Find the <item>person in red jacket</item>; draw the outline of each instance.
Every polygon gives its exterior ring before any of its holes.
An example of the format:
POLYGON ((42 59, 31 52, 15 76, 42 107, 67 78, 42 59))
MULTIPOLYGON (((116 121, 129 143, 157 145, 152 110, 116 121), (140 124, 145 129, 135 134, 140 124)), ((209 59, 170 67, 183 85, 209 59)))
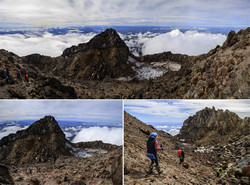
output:
POLYGON ((150 174, 153 173, 153 169, 154 163, 156 164, 156 168, 159 174, 163 172, 160 169, 160 167, 158 161, 157 151, 160 150, 164 150, 163 147, 159 147, 158 145, 158 141, 156 140, 157 134, 157 133, 152 132, 147 142, 147 154, 152 154, 153 156, 154 157, 149 159, 151 159, 151 164, 150 164, 148 173, 150 174))

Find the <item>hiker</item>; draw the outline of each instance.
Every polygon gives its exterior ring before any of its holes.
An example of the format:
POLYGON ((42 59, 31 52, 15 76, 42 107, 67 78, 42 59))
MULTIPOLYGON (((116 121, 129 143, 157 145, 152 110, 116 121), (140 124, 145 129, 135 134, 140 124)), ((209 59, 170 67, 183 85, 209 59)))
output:
POLYGON ((4 72, 4 77, 5 79, 8 75, 7 69, 5 67, 4 72))
POLYGON ((151 164, 150 164, 148 173, 150 174, 153 173, 153 169, 154 163, 156 164, 156 168, 158 172, 158 174, 161 174, 162 172, 160 169, 160 167, 158 161, 157 151, 160 150, 164 150, 164 148, 163 147, 159 147, 158 145, 158 141, 156 140, 157 134, 157 133, 152 132, 147 142, 147 154, 146 154, 151 160, 151 164))
POLYGON ((178 156, 180 160, 180 164, 179 162, 180 165, 183 161, 184 163, 185 154, 184 153, 184 149, 182 146, 180 150, 178 150, 178 156))
POLYGON ((21 73, 20 69, 18 69, 17 76, 17 81, 18 79, 21 80, 21 73))
POLYGON ((25 79, 28 83, 29 81, 29 76, 27 71, 26 70, 25 79))
POLYGON ((220 174, 225 172, 224 171, 222 168, 217 168, 217 177, 220 177, 220 174))
POLYGON ((29 171, 30 174, 32 174, 32 168, 30 168, 29 171))
POLYGON ((4 72, 4 78, 9 85, 9 80, 8 71, 5 67, 4 72))

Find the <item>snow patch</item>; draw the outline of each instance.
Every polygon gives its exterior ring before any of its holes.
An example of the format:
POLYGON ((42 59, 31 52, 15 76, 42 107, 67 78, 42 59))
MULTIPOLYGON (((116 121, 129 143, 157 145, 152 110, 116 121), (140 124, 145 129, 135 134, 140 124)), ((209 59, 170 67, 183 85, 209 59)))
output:
POLYGON ((209 153, 213 152, 213 149, 209 148, 201 147, 197 147, 194 151, 194 152, 205 153, 209 153))
POLYGON ((67 142, 66 143, 66 147, 70 148, 71 153, 76 157, 92 157, 93 155, 107 153, 108 151, 103 149, 99 149, 87 148, 83 149, 74 147, 74 146, 67 142))
MULTIPOLYGON (((170 70, 172 71, 176 71, 180 70, 181 66, 181 65, 175 62, 168 61, 154 62, 149 63, 141 62, 137 61, 137 60, 130 56, 128 58, 128 62, 131 63, 133 70, 135 70, 137 73, 136 77, 141 80, 145 79, 149 80, 150 79, 154 79, 160 77, 170 70)), ((117 79, 123 81, 128 81, 133 79, 131 77, 127 78, 124 77, 117 79)))
POLYGON ((139 80, 146 79, 148 79, 146 80, 157 78, 161 76, 165 73, 165 71, 160 69, 153 69, 153 68, 149 66, 147 67, 143 67, 136 70, 137 72, 137 78, 141 79, 139 80))

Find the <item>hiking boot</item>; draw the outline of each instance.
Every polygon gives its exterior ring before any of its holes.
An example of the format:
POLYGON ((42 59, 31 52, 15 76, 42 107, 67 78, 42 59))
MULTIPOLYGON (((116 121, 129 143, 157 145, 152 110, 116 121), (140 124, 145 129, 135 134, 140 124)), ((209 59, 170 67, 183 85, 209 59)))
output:
POLYGON ((153 173, 153 164, 150 164, 149 169, 150 170, 146 173, 151 174, 153 173))
POLYGON ((156 168, 158 172, 158 174, 160 174, 164 171, 161 171, 159 166, 156 166, 156 168))

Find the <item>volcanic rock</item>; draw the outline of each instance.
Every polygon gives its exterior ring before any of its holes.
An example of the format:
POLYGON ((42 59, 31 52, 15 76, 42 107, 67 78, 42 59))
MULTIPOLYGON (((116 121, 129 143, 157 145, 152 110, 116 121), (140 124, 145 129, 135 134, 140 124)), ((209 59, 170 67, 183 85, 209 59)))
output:
POLYGON ((103 143, 102 141, 91 141, 89 142, 79 142, 74 144, 75 147, 80 148, 88 148, 103 149, 109 151, 115 150, 115 149, 119 148, 118 146, 107 143, 103 143))
POLYGON ((16 134, 11 134, 5 137, 0 140, 0 162, 7 164, 16 164, 18 165, 26 163, 55 161, 60 155, 67 155, 71 156, 72 155, 69 148, 66 145, 67 141, 69 143, 61 129, 55 119, 51 116, 45 116, 45 117, 35 122, 26 129, 24 130, 17 131, 16 134))
MULTIPOLYGON (((108 29, 91 39, 88 43, 84 44, 80 44, 67 49, 63 52, 62 56, 66 57, 67 61, 65 66, 62 66, 70 78, 79 78, 96 79, 100 80, 106 77, 114 78, 130 76, 135 73, 131 66, 128 63, 128 58, 130 54, 129 49, 119 36, 115 30, 111 29, 108 29)), ((57 69, 56 72, 59 71, 62 69, 57 69)))
POLYGON ((210 146, 218 144, 227 144, 229 141, 242 135, 246 135, 250 134, 250 125, 249 118, 242 119, 236 114, 227 110, 225 111, 221 110, 217 110, 213 107, 214 108, 206 108, 198 112, 194 116, 190 116, 187 120, 185 120, 178 136, 183 139, 194 142, 197 144, 210 146))

